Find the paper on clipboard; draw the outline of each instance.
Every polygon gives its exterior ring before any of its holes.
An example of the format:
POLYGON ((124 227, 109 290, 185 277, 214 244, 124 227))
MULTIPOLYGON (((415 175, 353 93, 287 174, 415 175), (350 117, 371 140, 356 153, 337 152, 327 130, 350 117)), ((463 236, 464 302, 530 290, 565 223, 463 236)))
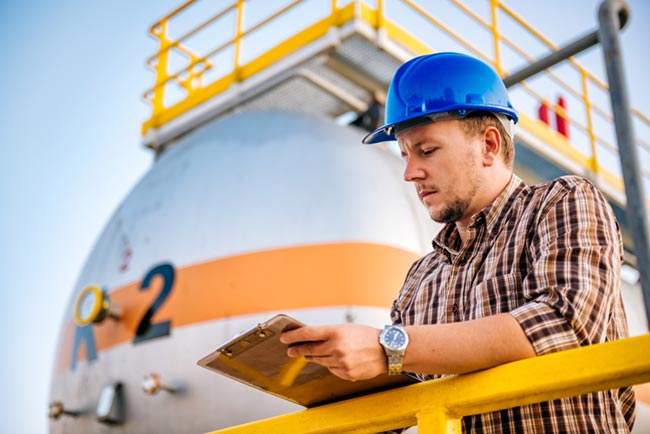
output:
POLYGON ((300 322, 284 314, 280 314, 241 333, 225 343, 208 355, 197 362, 200 366, 221 374, 248 385, 304 406, 310 407, 418 382, 415 378, 405 375, 393 376, 381 375, 372 379, 353 382, 336 377, 326 368, 313 363, 308 363, 303 357, 291 358, 287 356, 287 345, 280 342, 279 338, 282 332, 304 326, 300 322))

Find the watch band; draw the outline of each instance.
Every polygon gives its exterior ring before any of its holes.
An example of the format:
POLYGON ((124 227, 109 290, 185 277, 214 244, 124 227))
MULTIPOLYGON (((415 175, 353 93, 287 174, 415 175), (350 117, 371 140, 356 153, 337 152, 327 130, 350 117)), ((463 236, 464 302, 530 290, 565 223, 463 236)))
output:
POLYGON ((388 375, 398 375, 402 373, 403 359, 403 355, 392 354, 394 355, 387 355, 388 367, 388 375))

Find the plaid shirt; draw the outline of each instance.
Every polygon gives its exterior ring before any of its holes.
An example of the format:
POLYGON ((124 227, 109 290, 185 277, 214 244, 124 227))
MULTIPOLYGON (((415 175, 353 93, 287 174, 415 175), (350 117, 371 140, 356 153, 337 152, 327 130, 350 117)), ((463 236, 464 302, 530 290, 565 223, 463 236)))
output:
MULTIPOLYGON (((538 355, 619 339, 628 335, 620 291, 620 269, 622 258, 622 243, 619 229, 610 207, 599 191, 589 181, 573 176, 563 177, 542 185, 530 187, 514 175, 508 185, 493 203, 471 218, 467 240, 463 245, 454 224, 446 225, 433 241, 433 251, 413 264, 391 312, 393 322, 407 325, 453 323, 508 312, 518 321, 538 355)), ((526 433, 629 432, 634 421, 635 403, 633 391, 629 387, 465 417, 462 422, 464 432, 498 433, 522 432, 526 433)), ((423 377, 429 379, 443 377, 435 375, 423 377)))

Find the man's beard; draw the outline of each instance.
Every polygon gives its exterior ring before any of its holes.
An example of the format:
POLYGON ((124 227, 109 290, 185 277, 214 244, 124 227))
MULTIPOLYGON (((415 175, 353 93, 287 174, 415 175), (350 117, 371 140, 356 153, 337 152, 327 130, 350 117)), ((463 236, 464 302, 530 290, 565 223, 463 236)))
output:
MULTIPOLYGON (((470 204, 470 199, 466 198, 464 199, 460 197, 456 196, 451 203, 436 214, 431 213, 431 218, 435 221, 439 223, 454 223, 462 218, 465 212, 470 204)), ((470 197, 474 195, 473 194, 468 196, 470 197)))
POLYGON ((445 224, 454 223, 463 218, 478 190, 479 181, 474 173, 470 172, 467 176, 471 177, 470 184, 470 190, 463 198, 457 195, 451 199, 450 203, 442 208, 437 214, 430 213, 431 218, 436 222, 445 224))

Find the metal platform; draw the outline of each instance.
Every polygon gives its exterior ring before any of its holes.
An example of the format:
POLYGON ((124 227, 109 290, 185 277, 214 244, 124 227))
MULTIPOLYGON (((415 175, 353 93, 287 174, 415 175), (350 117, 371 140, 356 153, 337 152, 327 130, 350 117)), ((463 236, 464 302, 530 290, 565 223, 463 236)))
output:
MULTIPOLYGON (((433 10, 410 0, 369 4, 361 0, 341 1, 336 0, 276 2, 265 11, 253 14, 253 8, 260 8, 259 3, 238 0, 223 8, 216 8, 205 2, 190 0, 152 26, 151 33, 160 42, 160 51, 148 61, 156 71, 156 85, 144 95, 153 105, 152 117, 143 124, 143 143, 158 155, 185 133, 231 111, 267 108, 297 110, 335 118, 349 112, 363 112, 374 98, 381 102, 393 74, 399 65, 413 56, 434 51, 438 48, 467 52, 490 62, 504 75, 534 60, 507 35, 513 31, 505 22, 510 21, 539 40, 543 50, 558 49, 501 1, 493 1, 471 8, 458 0, 451 0, 433 10), (173 24, 194 8, 209 10, 198 25, 194 23, 180 36, 170 36, 173 24), (195 42, 201 32, 226 32, 228 28, 234 29, 230 38, 216 47, 195 42), (426 44, 424 40, 435 40, 439 47, 426 44), (170 73, 175 57, 179 68, 170 73), (246 21, 245 12, 256 17, 246 21), (455 13, 457 29, 452 27, 455 13)), ((626 246, 632 251, 625 210, 626 199, 614 141, 612 116, 607 101, 595 95, 594 88, 606 93, 608 86, 572 59, 566 62, 580 78, 576 87, 551 69, 510 89, 520 115, 517 140, 516 171, 530 183, 540 181, 562 174, 578 174, 592 180, 610 199, 623 229, 626 246), (571 140, 537 118, 536 108, 542 104, 567 121, 572 130, 571 140), (572 98, 572 106, 565 110, 542 96, 543 90, 552 87, 572 98), (583 112, 583 119, 576 116, 576 112, 583 112)), ((633 109, 638 134, 650 131, 650 119, 633 109)), ((643 183, 650 189, 650 168, 642 167, 643 183)), ((640 151, 650 156, 650 145, 639 140, 640 151)))

